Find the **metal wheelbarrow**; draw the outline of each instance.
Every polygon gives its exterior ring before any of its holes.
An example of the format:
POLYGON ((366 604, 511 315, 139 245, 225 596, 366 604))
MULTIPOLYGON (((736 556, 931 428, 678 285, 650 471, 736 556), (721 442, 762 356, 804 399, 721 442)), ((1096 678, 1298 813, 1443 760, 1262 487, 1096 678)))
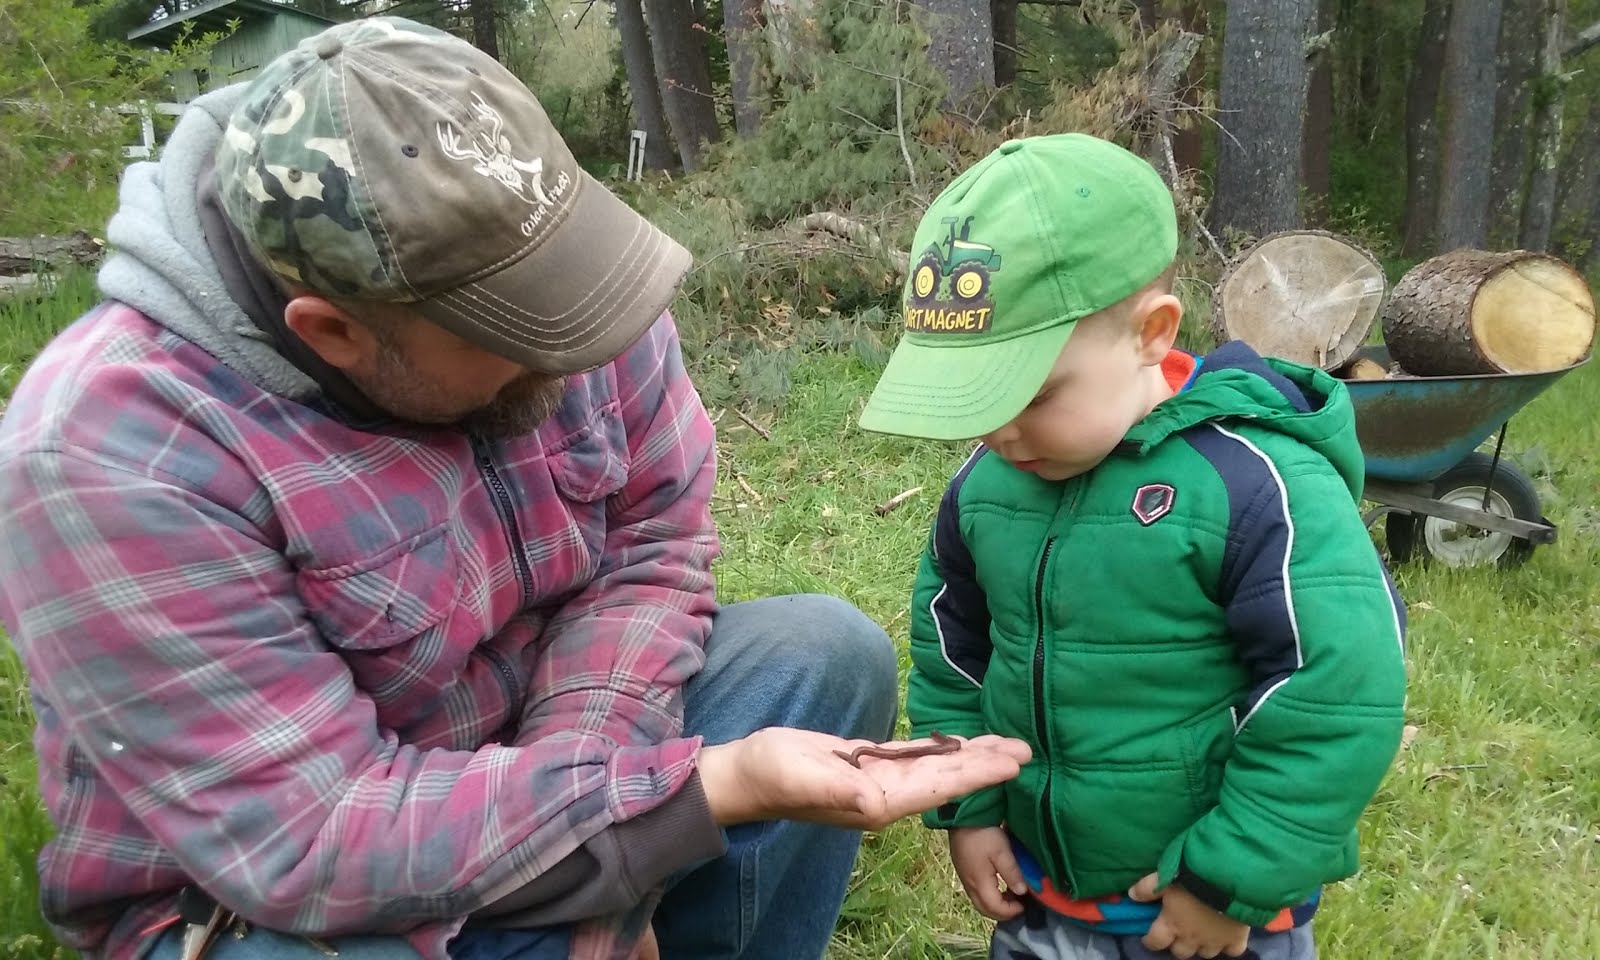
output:
MULTIPOLYGON (((1453 567, 1489 565, 1513 566, 1526 561, 1536 546, 1554 541, 1558 530, 1543 515, 1539 497, 1530 477, 1501 454, 1508 419, 1562 376, 1587 362, 1588 358, 1569 367, 1532 374, 1344 380, 1354 407, 1358 439, 1367 463, 1364 498, 1378 505, 1363 515, 1368 528, 1383 517, 1389 553, 1394 562, 1409 560, 1419 548, 1427 557, 1453 567), (1477 449, 1498 430, 1499 434, 1492 456, 1477 449)), ((1388 368, 1391 358, 1382 346, 1368 346, 1358 353, 1388 368)))

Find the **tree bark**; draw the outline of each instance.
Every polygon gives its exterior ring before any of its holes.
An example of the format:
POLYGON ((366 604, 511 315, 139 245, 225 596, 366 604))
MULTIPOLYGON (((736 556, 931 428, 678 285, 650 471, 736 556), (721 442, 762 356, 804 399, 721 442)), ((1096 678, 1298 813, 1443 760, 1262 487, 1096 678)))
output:
POLYGON ((1515 245, 1528 176, 1530 155, 1529 118, 1544 18, 1544 0, 1503 0, 1504 5, 1496 59, 1497 71, 1494 142, 1490 183, 1489 245, 1494 248, 1509 248, 1515 245))
POLYGON ((500 58, 496 17, 496 0, 470 0, 470 11, 474 46, 498 61, 500 58))
POLYGON ((621 41, 621 49, 629 85, 635 127, 645 133, 644 165, 652 169, 667 170, 675 166, 675 154, 665 117, 650 39, 639 0, 615 0, 615 13, 621 41))
MULTIPOLYGON (((1326 222, 1329 206, 1333 112, 1332 52, 1325 43, 1311 54, 1311 73, 1309 79, 1301 158, 1301 178, 1305 204, 1303 219, 1310 226, 1323 226, 1326 222)), ((1319 0, 1315 32, 1319 37, 1335 28, 1335 0, 1319 0)))
POLYGON ((1407 187, 1404 217, 1402 254, 1414 258, 1434 252, 1436 235, 1439 143, 1438 106, 1450 0, 1426 0, 1417 45, 1410 70, 1406 106, 1407 187))
POLYGON ((1518 245, 1523 249, 1541 251, 1549 249, 1553 225, 1557 167, 1562 136, 1562 122, 1565 100, 1565 83, 1562 72, 1562 38, 1566 15, 1566 0, 1543 0, 1543 15, 1545 34, 1540 63, 1540 78, 1534 98, 1533 146, 1534 153, 1522 215, 1518 245))
POLYGON ((1017 45, 1017 14, 1018 0, 991 0, 991 16, 994 39, 994 78, 996 87, 1003 88, 1015 83, 1019 51, 1017 45))
POLYGON ((1452 4, 1446 47, 1443 81, 1445 108, 1438 218, 1438 239, 1441 250, 1483 246, 1487 233, 1494 116, 1485 106, 1495 99, 1495 49, 1501 17, 1501 0, 1463 0, 1452 4))
POLYGON ((695 18, 691 0, 644 0, 651 44, 665 112, 685 170, 694 171, 700 168, 706 144, 721 140, 721 131, 715 108, 703 27, 695 18))
POLYGON ((1218 231, 1232 229, 1258 236, 1297 226, 1303 128, 1309 73, 1304 47, 1316 18, 1317 0, 1232 0, 1228 3, 1222 55, 1221 108, 1225 131, 1219 137, 1217 188, 1213 214, 1218 231))
POLYGON ((736 132, 740 137, 749 137, 758 133, 761 123, 761 110, 756 98, 756 73, 764 31, 761 0, 724 0, 724 33, 728 55, 731 91, 736 132))
POLYGON ((945 79, 947 87, 944 109, 976 119, 987 106, 995 89, 994 38, 990 0, 915 0, 923 12, 923 27, 929 37, 929 62, 945 79))

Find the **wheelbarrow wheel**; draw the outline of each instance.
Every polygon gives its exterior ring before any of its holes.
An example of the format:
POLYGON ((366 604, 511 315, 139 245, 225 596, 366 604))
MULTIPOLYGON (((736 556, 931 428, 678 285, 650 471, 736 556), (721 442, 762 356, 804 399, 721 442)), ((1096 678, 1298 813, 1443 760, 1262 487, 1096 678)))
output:
MULTIPOLYGON (((1529 559, 1535 544, 1510 534, 1481 530, 1438 517, 1390 513, 1385 518, 1385 536, 1391 558, 1397 563, 1409 560, 1420 546, 1425 558, 1454 568, 1497 564, 1502 567, 1517 566, 1529 559)), ((1493 466, 1492 492, 1489 498, 1489 513, 1534 522, 1543 522, 1541 504, 1531 479, 1512 463, 1502 458, 1496 466, 1489 455, 1475 451, 1434 481, 1433 499, 1481 511, 1493 466)))

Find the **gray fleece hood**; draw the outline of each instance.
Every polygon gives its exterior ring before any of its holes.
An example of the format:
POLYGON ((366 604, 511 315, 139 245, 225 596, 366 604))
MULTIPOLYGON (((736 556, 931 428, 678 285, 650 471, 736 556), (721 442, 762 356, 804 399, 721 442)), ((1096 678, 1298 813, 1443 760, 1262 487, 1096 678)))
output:
POLYGON ((233 298, 208 241, 201 217, 199 188, 234 107, 242 97, 244 85, 236 85, 201 96, 186 108, 158 161, 132 164, 121 181, 118 210, 108 223, 106 239, 113 251, 99 271, 98 284, 104 296, 127 304, 178 335, 189 340, 265 390, 302 402, 323 392, 314 380, 282 355, 263 331, 233 298))

